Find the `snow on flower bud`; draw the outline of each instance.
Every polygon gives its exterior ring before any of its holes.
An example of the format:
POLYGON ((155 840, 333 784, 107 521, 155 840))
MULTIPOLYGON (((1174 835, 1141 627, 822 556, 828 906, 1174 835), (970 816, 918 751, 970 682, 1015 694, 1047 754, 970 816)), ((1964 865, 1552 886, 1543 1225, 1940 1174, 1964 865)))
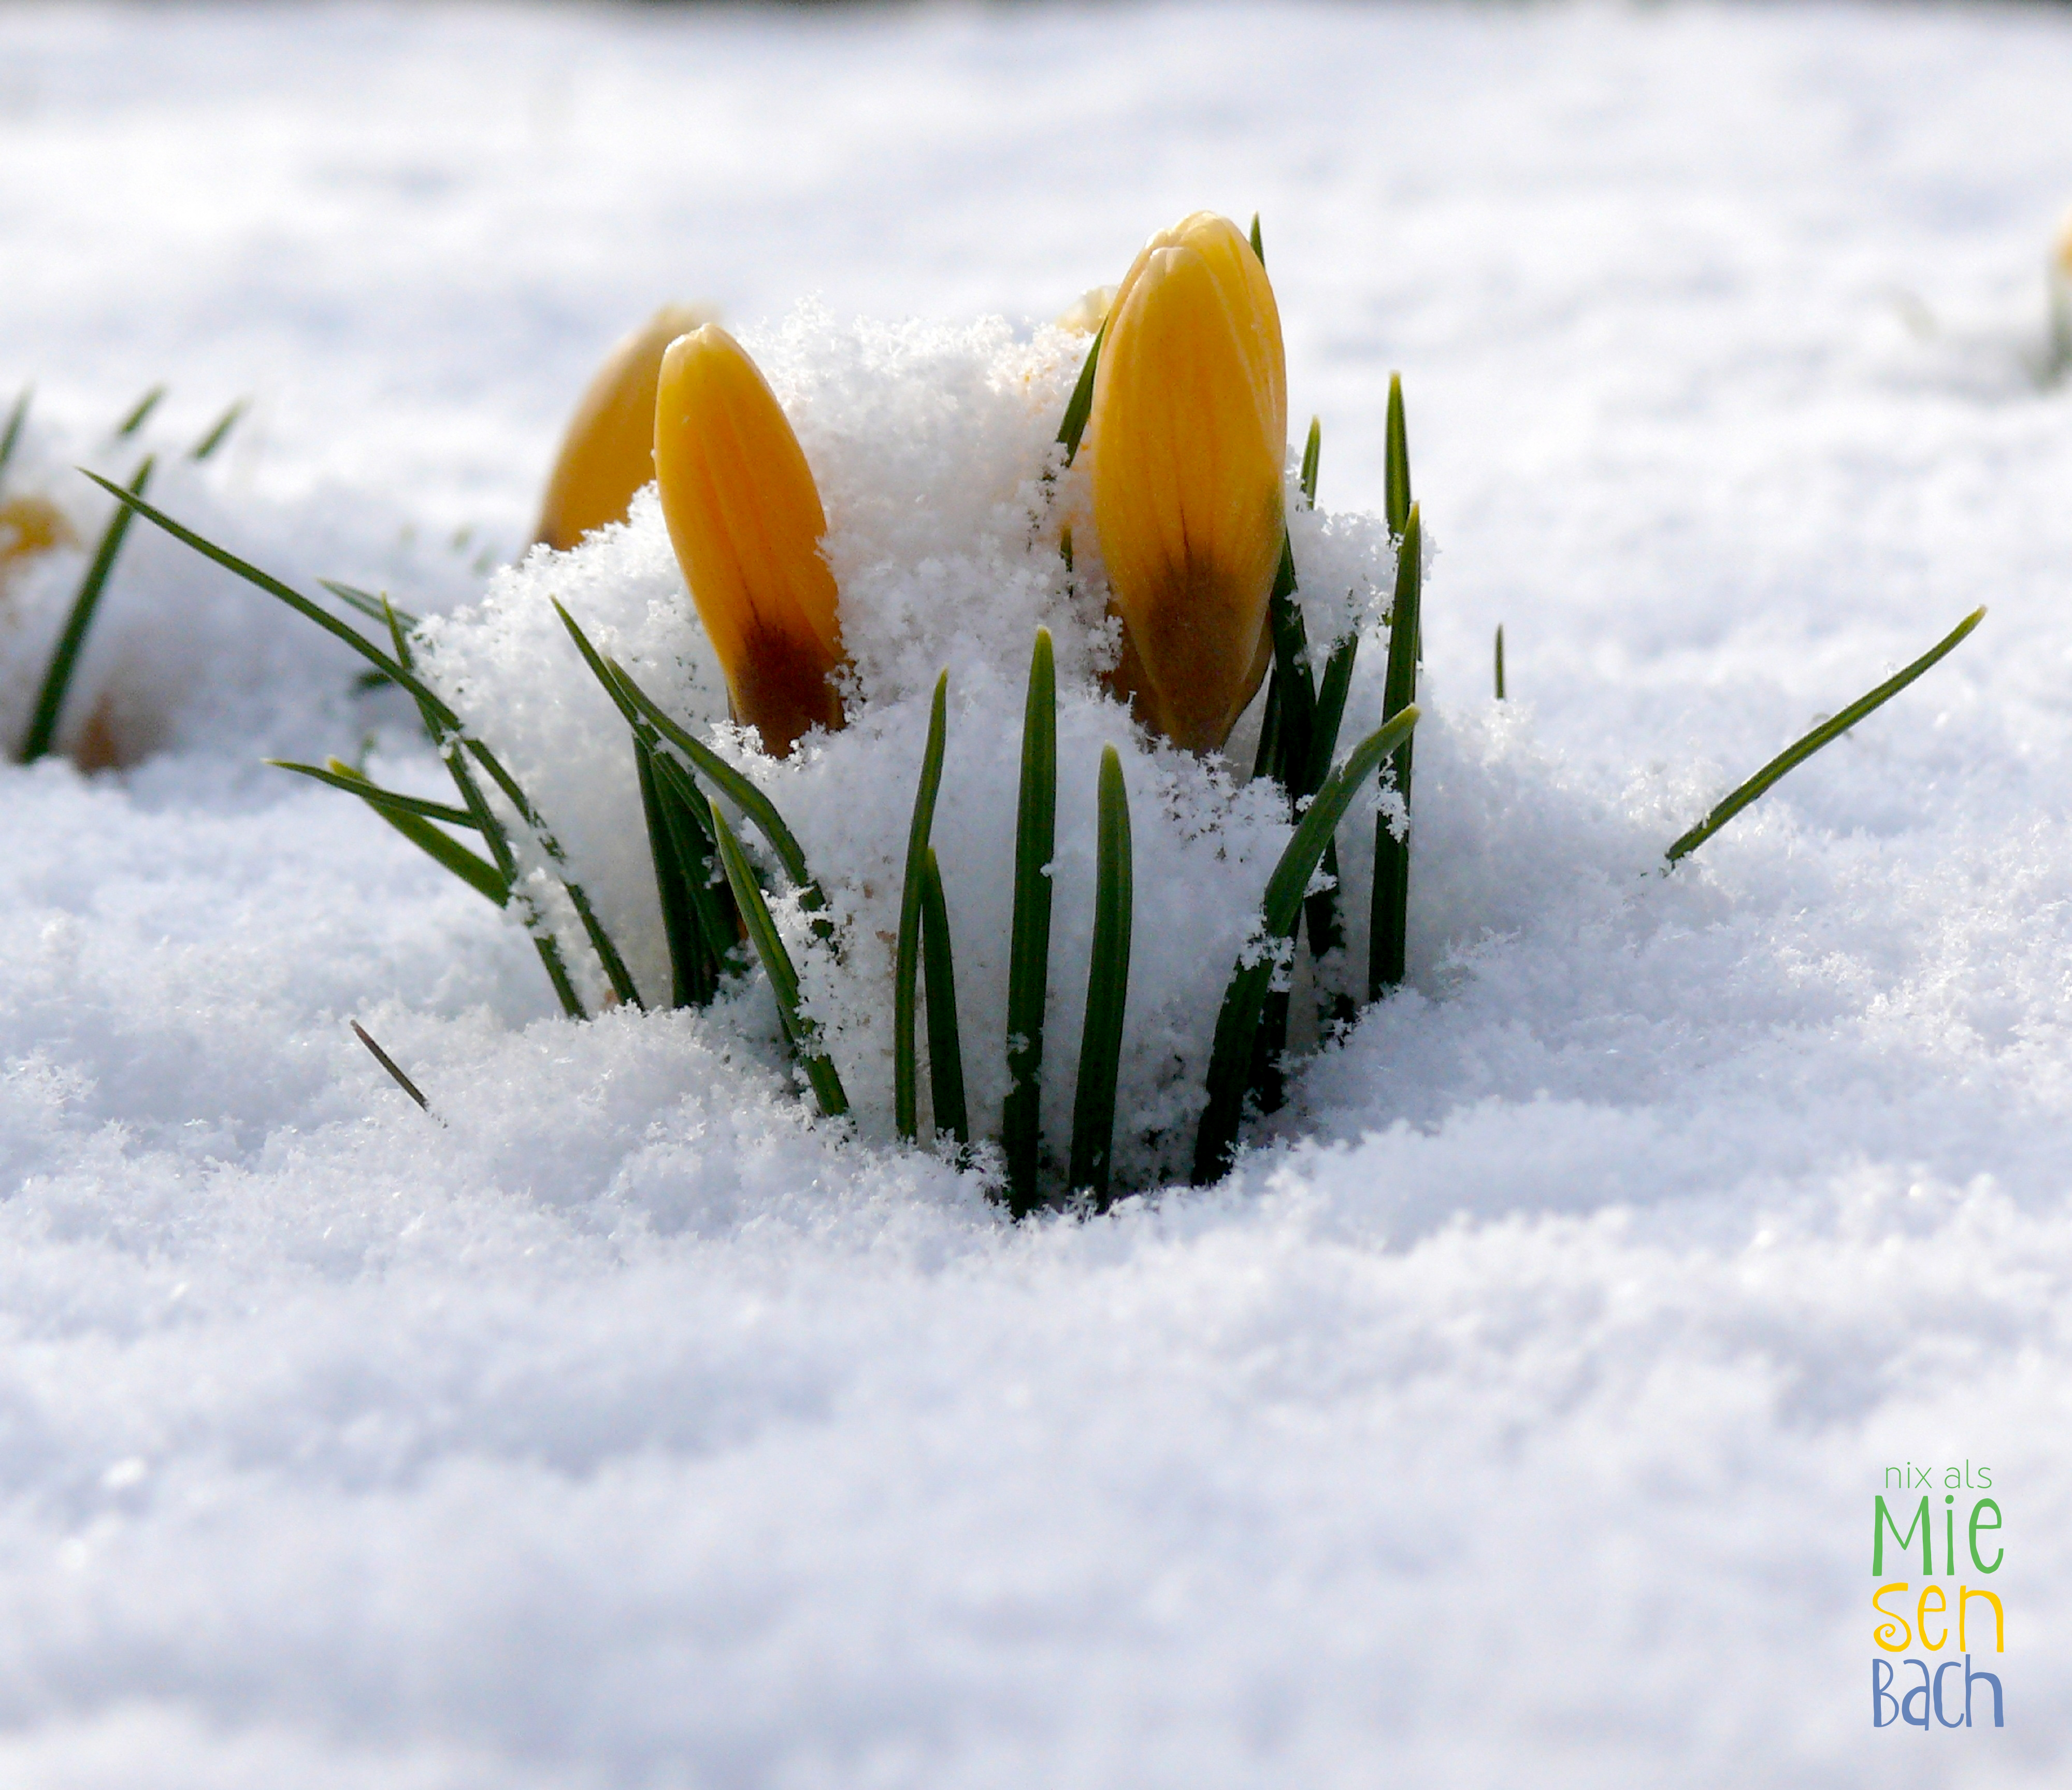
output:
POLYGON ((1078 334, 1091 335, 1098 331, 1113 303, 1119 289, 1114 286, 1103 286, 1087 290, 1055 319, 1055 327, 1078 334))
POLYGON ((711 320, 710 313, 692 307, 666 305, 645 324, 616 344, 579 400, 549 480, 534 539, 557 550, 565 550, 595 528, 625 520, 633 496, 654 479, 654 415, 662 354, 672 341, 711 320))
POLYGON ((827 524, 816 486, 796 435, 761 371, 729 334, 709 323, 672 343, 662 360, 653 434, 662 508, 677 559, 726 677, 737 718, 758 730, 768 751, 785 756, 809 726, 841 727, 843 709, 829 679, 843 662, 834 579, 820 549, 827 524))
POLYGON ((1278 314, 1263 266, 1234 224, 1199 212, 1151 240, 1124 278, 1109 316, 1096 374, 1091 425, 1094 522, 1124 640, 1115 681, 1147 726, 1198 755, 1219 749, 1260 685, 1272 656, 1267 608, 1283 541, 1282 488, 1285 450, 1285 380, 1278 314))

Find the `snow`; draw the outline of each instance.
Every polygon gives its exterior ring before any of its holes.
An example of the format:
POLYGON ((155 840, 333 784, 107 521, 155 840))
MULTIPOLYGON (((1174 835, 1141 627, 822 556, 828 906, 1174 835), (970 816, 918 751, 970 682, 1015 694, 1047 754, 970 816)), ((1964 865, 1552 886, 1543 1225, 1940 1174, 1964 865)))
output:
MULTIPOLYGON (((1187 210, 1260 211, 1289 345, 1291 419, 1322 417, 1326 509, 1377 506, 1388 372, 1404 372, 1416 488, 1433 536, 1409 989, 1312 1067, 1227 1183, 1014 1228, 945 1162, 815 1124, 754 1031, 686 1014, 560 1020, 524 939, 348 799, 258 766, 376 743, 382 773, 435 787, 393 698, 356 693, 343 649, 147 529, 135 530, 80 675, 143 760, 91 778, 59 760, 0 773, 12 833, 0 874, 0 1778, 32 1785, 1182 1784, 2052 1784, 2068 1748, 2072 982, 2066 806, 2072 387, 2039 388, 2045 255, 2072 186, 2072 17, 2051 9, 1669 6, 842 10, 12 7, 0 13, 0 399, 35 382, 23 481, 101 522, 71 463, 134 470, 106 426, 161 379, 159 501, 277 572, 388 587, 506 669, 543 668, 556 625, 478 556, 515 557, 566 408, 607 342, 664 299, 713 300, 800 385, 829 339, 882 346, 827 372, 832 418, 887 359, 1034 332, 1187 210), (2008 1516, 2006 1730, 1871 1731, 1864 1519, 1888 1465, 1988 1462, 2008 1516), (1992 613, 1957 654, 1664 878, 1659 851, 1737 779, 1985 602, 1992 613), (395 1090, 346 1028, 358 1018, 428 1091, 438 1123, 395 1090), (245 393, 254 415, 206 468, 179 453, 245 393), (1490 700, 1490 636, 1503 623, 1513 701, 1490 700)), ((672 570, 639 521, 554 574, 633 651, 671 626, 672 570)), ((18 731, 80 553, 10 586, 0 719, 18 731)), ((844 813, 837 758, 797 767, 800 829, 878 838, 882 812, 844 813)), ((917 696, 943 655, 898 624, 888 580, 869 673, 917 696)), ((602 806, 566 827, 606 885, 635 890, 639 842, 602 806)), ((528 771, 584 674, 565 656, 511 726, 528 771)), ((570 739, 569 790, 603 789, 604 715, 570 739)), ((853 466, 890 493, 942 446, 922 440, 853 466)), ((886 703, 887 749, 912 762, 919 713, 886 703)), ((971 658, 1026 651, 1023 614, 971 658)))

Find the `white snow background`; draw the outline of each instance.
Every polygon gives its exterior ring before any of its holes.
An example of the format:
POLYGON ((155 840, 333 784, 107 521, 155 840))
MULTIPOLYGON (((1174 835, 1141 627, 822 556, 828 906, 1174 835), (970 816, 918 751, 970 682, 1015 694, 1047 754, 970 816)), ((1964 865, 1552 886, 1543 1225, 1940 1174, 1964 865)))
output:
MULTIPOLYGON (((172 451, 241 393, 257 404, 218 467, 166 470, 162 500, 282 572, 378 582, 440 611, 479 595, 478 552, 516 553, 567 407, 610 339, 670 298, 771 327, 814 295, 834 317, 1046 319, 1190 208, 1261 212, 1289 344, 1291 417, 1322 416, 1326 507, 1378 508, 1387 374, 1404 372, 1416 487, 1439 550, 1427 591, 1428 685, 1449 743, 1420 767, 1411 990, 1297 1082, 1293 1105, 1225 1186, 1013 1228, 939 1162, 824 1138, 781 1080, 693 1015, 561 1021, 524 940, 352 802, 257 764, 350 747, 379 718, 335 644, 140 528, 81 673, 158 751, 128 772, 0 769, 0 1782, 39 1787, 2053 1784, 2072 1744, 2072 389, 2038 390, 2044 249, 2072 190, 2072 12, 2045 9, 1285 7, 873 10, 0 7, 0 399, 38 389, 22 468, 55 489, 144 387, 170 383, 151 439, 172 451), (2007 1516, 2005 1730, 1871 1731, 1866 1530, 1886 1465, 1989 1464, 2007 1516), (1650 858, 1737 778, 1984 602, 1992 613, 1958 654, 1663 879, 1650 858), (413 1070, 446 1122, 408 1104, 345 1029, 359 1017, 413 1070), (1514 701, 1489 700, 1490 634, 1503 622, 1514 701)), ((10 716, 40 649, 23 618, 1 647, 10 716)))

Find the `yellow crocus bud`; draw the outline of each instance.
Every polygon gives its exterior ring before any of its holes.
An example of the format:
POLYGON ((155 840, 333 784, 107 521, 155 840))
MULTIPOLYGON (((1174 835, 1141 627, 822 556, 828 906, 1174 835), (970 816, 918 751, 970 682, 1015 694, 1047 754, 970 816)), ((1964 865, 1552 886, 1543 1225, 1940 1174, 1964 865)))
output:
POLYGON ((1200 212, 1151 241, 1124 278, 1112 311, 1097 370, 1091 421, 1092 490, 1096 526, 1124 640, 1115 681, 1147 726, 1196 754, 1218 750, 1259 687, 1272 656, 1267 608, 1283 541, 1282 489, 1285 449, 1285 377, 1277 311, 1260 260, 1229 220, 1200 212))
POLYGON ((843 662, 835 582, 820 548, 827 523, 816 487, 797 438, 763 374, 733 337, 709 323, 672 342, 662 360, 654 425, 655 456, 662 508, 677 560, 726 677, 736 718, 758 730, 767 751, 785 756, 809 726, 841 727, 844 713, 830 677, 843 662))
POLYGON ((653 424, 660 362, 670 342, 713 319, 709 311, 673 304, 661 308, 647 323, 615 344, 579 401, 549 480, 534 539, 557 550, 566 550, 592 529, 625 520, 634 495, 655 479, 653 424))
POLYGON ((59 546, 76 545, 78 538, 62 512, 47 500, 35 495, 23 495, 0 502, 0 591, 4 590, 13 572, 35 556, 59 546))
POLYGON ((1208 261, 1235 318, 1240 319, 1256 344, 1259 371, 1270 392, 1276 437, 1285 444, 1286 435, 1285 360, 1277 306, 1264 267, 1243 232, 1227 217, 1205 211, 1193 213, 1169 229, 1155 233, 1140 252, 1113 296, 1111 313, 1125 300, 1158 249, 1182 246, 1193 249, 1208 261))

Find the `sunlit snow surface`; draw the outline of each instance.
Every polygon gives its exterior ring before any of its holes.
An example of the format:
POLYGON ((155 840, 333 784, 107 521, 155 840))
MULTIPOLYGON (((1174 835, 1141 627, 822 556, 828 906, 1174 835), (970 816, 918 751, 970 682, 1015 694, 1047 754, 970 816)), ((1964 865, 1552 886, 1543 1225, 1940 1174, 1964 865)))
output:
MULTIPOLYGON (((162 500, 281 571, 378 583, 438 611, 479 598, 479 551, 516 553, 566 405, 609 339, 665 298, 708 299, 772 337, 809 296, 835 320, 1005 317, 1022 338, 1190 208, 1263 212, 1299 418, 1322 416, 1327 507, 1376 506, 1387 373, 1404 373, 1417 488, 1433 535, 1413 983, 1297 1085, 1295 1105, 1225 1187, 1014 1231, 940 1162, 824 1139, 758 1053, 692 1016, 561 1023, 524 940, 348 800, 257 766, 378 741, 398 779, 423 774, 401 718, 316 632, 140 529, 81 675, 158 753, 120 776, 8 770, 0 867, 0 1779, 34 1786, 1234 1785, 2056 1783, 2072 1732, 2072 1335, 2071 389, 2038 392, 2044 248, 2072 189, 2072 14, 1669 9, 843 12, 0 10, 0 400, 33 380, 37 417, 16 470, 99 519, 64 467, 134 463, 98 438, 148 385, 170 382, 150 441, 172 456, 239 393, 258 401, 219 467, 162 471, 162 500), (2007 1512, 2005 1730, 1872 1732, 1866 1529, 1887 1464, 1988 1463, 2007 1512), (1984 601, 1992 612, 1959 654, 1663 881, 1651 859, 1733 780, 1984 601), (413 1071, 445 1123, 407 1104, 345 1030, 358 1017, 413 1071), (1489 636, 1503 622, 1514 702, 1489 700, 1489 636)), ((0 650, 0 701, 17 726, 56 599, 19 586, 0 650)))

